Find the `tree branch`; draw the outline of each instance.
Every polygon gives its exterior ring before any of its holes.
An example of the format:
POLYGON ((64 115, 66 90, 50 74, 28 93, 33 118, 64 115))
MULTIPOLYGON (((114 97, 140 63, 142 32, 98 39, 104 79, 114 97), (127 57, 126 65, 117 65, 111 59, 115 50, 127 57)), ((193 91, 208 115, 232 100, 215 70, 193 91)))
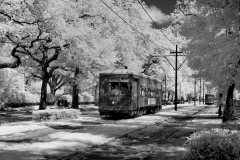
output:
POLYGON ((9 19, 7 20, 11 20, 16 23, 23 26, 24 24, 33 25, 38 23, 39 21, 28 22, 26 21, 22 21, 15 19, 10 15, 3 10, 0 10, 0 15, 2 15, 6 17, 7 18, 9 19))
MULTIPOLYGON (((179 7, 178 7, 181 13, 185 15, 186 16, 194 16, 199 17, 197 15, 190 13, 184 13, 184 12, 179 4, 179 7)), ((183 1, 181 5, 185 5, 183 3, 183 1)))
POLYGON ((59 69, 59 66, 54 66, 53 68, 52 66, 49 72, 50 77, 52 77, 53 73, 56 69, 59 69))
POLYGON ((34 77, 42 80, 42 77, 39 75, 37 75, 33 73, 30 74, 34 77))
MULTIPOLYGON (((61 49, 61 47, 59 46, 48 47, 44 46, 44 48, 50 50, 51 49, 55 49, 55 53, 52 57, 48 59, 46 63, 49 64, 53 61, 56 60, 57 60, 58 57, 60 53, 61 49)), ((65 47, 63 48, 67 48, 70 44, 66 44, 62 46, 65 47)))
POLYGON ((0 65, 0 69, 7 68, 14 68, 18 67, 21 63, 21 60, 19 56, 15 54, 18 52, 17 48, 18 50, 19 46, 15 46, 11 52, 12 58, 13 56, 16 60, 14 62, 6 63, 1 63, 0 65))
POLYGON ((61 79, 62 82, 60 86, 60 80, 59 83, 57 83, 58 88, 57 86, 55 90, 58 90, 59 89, 69 81, 70 77, 70 75, 68 75, 64 80, 63 82, 61 79))

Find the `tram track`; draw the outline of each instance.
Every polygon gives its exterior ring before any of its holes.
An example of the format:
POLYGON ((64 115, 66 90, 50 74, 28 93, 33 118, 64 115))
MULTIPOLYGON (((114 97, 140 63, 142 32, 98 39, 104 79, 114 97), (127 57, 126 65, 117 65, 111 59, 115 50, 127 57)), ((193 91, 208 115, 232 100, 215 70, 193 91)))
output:
MULTIPOLYGON (((190 123, 196 118, 198 117, 197 114, 201 113, 206 109, 206 105, 204 108, 192 114, 197 116, 192 116, 190 120, 188 119, 185 124, 184 124, 172 133, 164 140, 161 142, 156 143, 159 145, 163 145, 165 143, 171 138, 178 133, 181 129, 185 127, 190 123)), ((172 117, 174 118, 178 117, 176 116, 172 117)))
MULTIPOLYGON (((73 157, 79 157, 83 156, 83 154, 87 153, 87 157, 90 159, 95 159, 90 155, 93 154, 99 154, 99 150, 103 150, 100 152, 104 152, 104 149, 111 145, 113 143, 119 140, 124 139, 131 139, 131 135, 140 132, 149 127, 154 125, 160 127, 169 127, 173 127, 177 129, 171 130, 171 132, 165 133, 162 132, 162 134, 167 134, 165 137, 164 135, 162 140, 161 138, 156 139, 152 138, 149 140, 147 139, 143 142, 143 141, 138 143, 132 142, 134 143, 129 143, 128 145, 124 145, 124 148, 119 149, 118 154, 122 153, 126 153, 127 150, 131 151, 131 153, 136 153, 138 152, 133 150, 131 145, 138 145, 142 143, 150 143, 154 143, 160 146, 164 144, 175 135, 183 128, 187 126, 190 123, 197 117, 199 113, 203 112, 207 107, 205 105, 204 107, 196 111, 192 111, 192 114, 187 114, 184 116, 175 115, 161 122, 158 122, 146 125, 142 127, 125 134, 114 138, 106 143, 99 145, 95 145, 91 147, 84 151, 84 153, 80 152, 77 152, 65 157, 57 158, 57 160, 70 160, 75 158, 73 157)), ((106 157, 108 155, 104 155, 106 156, 101 159, 109 159, 109 160, 114 157, 108 158, 106 157)), ((171 108, 163 110, 166 111, 171 109, 173 108, 171 108)), ((115 157, 113 158, 115 159, 119 159, 115 157)), ((161 137, 162 136, 158 135, 157 136, 161 137)), ((53 159, 56 160, 56 158, 53 159)))

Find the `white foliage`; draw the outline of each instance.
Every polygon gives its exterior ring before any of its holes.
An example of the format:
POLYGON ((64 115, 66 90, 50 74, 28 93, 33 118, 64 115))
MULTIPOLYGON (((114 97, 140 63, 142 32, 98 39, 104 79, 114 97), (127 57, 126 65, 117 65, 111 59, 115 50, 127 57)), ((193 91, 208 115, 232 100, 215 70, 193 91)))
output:
POLYGON ((207 80, 212 82, 216 87, 225 88, 228 86, 231 81, 235 81, 236 84, 238 84, 239 76, 239 58, 238 54, 240 50, 239 49, 239 21, 238 23, 239 15, 239 9, 236 1, 232 1, 226 4, 227 1, 222 0, 216 1, 209 1, 205 0, 195 1, 184 0, 178 2, 178 7, 172 15, 173 23, 177 26, 180 31, 185 32, 190 41, 185 51, 189 54, 189 66, 193 69, 198 71, 199 76, 207 80))

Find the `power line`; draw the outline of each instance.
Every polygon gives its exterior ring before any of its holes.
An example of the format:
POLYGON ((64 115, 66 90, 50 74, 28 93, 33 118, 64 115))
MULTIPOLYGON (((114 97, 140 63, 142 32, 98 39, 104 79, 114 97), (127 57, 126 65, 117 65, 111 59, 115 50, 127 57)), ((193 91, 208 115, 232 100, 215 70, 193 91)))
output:
MULTIPOLYGON (((139 0, 138 1, 139 5, 140 4, 143 9, 147 14, 152 21, 155 25, 160 31, 163 35, 164 37, 168 39, 168 41, 174 45, 175 46, 169 38, 165 36, 165 35, 161 30, 160 28, 156 23, 151 17, 144 7, 143 6, 139 0)), ((159 3, 160 3, 160 2, 159 1, 159 3)))
POLYGON ((134 30, 140 34, 142 35, 140 36, 142 36, 146 39, 158 46, 160 49, 165 50, 170 50, 166 48, 164 48, 162 47, 153 41, 151 40, 142 33, 140 32, 135 28, 131 25, 119 15, 109 6, 102 0, 100 1, 106 6, 113 12, 114 12, 115 16, 116 15, 121 19, 134 30))

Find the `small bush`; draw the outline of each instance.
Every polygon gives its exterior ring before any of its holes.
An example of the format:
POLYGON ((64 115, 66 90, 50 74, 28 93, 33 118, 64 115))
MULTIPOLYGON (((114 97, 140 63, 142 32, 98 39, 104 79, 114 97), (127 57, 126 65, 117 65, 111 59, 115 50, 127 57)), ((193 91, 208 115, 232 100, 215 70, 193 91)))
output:
POLYGON ((240 132, 235 130, 221 129, 212 129, 208 131, 203 131, 197 132, 191 135, 186 142, 185 145, 188 151, 183 159, 188 160, 206 160, 204 159, 218 160, 222 159, 223 160, 236 160, 240 158, 240 132))
POLYGON ((221 126, 223 129, 236 130, 240 130, 240 122, 238 121, 228 121, 226 122, 221 124, 221 126))
POLYGON ((71 103, 72 101, 72 96, 69 94, 65 94, 67 95, 61 95, 59 98, 59 100, 68 100, 66 101, 71 103))
POLYGON ((33 114, 33 120, 37 122, 41 122, 56 121, 66 120, 71 119, 75 119, 79 117, 80 117, 81 113, 79 110, 71 109, 53 109, 49 110, 44 110, 34 111, 33 114))
POLYGON ((38 103, 40 100, 40 96, 36 94, 34 94, 27 92, 16 92, 11 94, 6 102, 7 103, 38 103))
POLYGON ((78 94, 79 102, 84 102, 84 99, 82 95, 78 94))
POLYGON ((40 96, 38 94, 34 94, 27 92, 24 94, 24 103, 39 103, 40 101, 40 96))
POLYGON ((94 96, 93 96, 87 92, 83 92, 81 95, 82 97, 82 101, 80 102, 93 102, 94 100, 94 96))
POLYGON ((50 93, 48 93, 47 96, 47 100, 45 100, 49 103, 55 103, 56 99, 55 95, 54 95, 50 93))

